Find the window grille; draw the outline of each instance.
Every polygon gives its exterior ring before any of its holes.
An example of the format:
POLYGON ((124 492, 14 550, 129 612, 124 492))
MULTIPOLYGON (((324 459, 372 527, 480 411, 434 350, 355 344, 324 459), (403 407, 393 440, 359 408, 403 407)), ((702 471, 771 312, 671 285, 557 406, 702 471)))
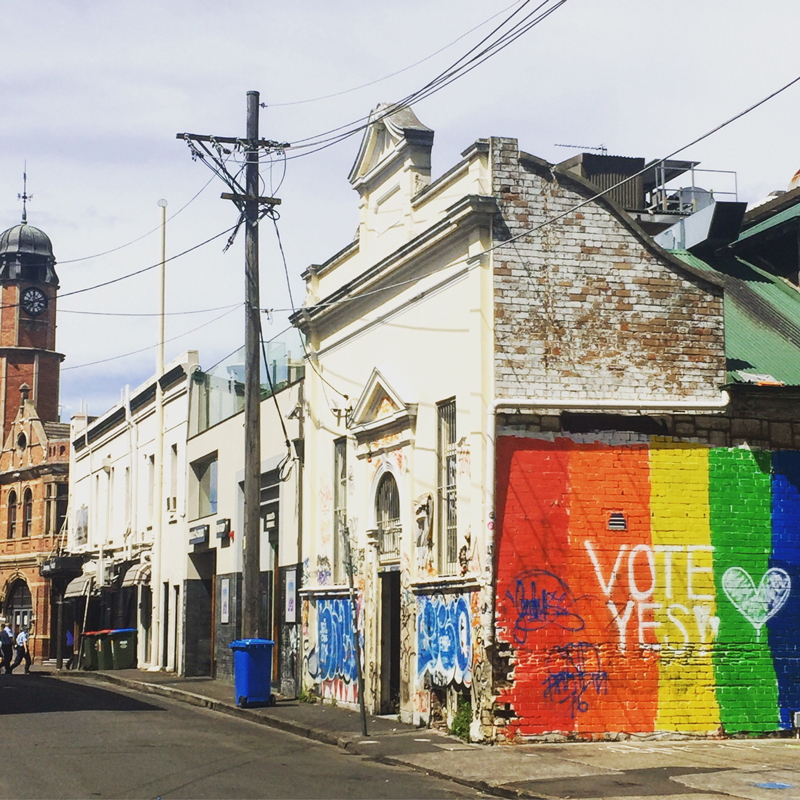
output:
POLYGON ((347 533, 347 466, 346 439, 342 438, 334 442, 334 563, 334 583, 339 584, 344 583, 346 578, 344 559, 346 551, 342 537, 347 533))
POLYGON ((451 574, 456 572, 458 566, 457 551, 457 493, 456 489, 457 473, 456 416, 456 403, 454 399, 438 404, 438 443, 437 447, 438 461, 438 515, 437 534, 439 553, 440 573, 451 574))
POLYGON ((379 554, 381 563, 399 559, 401 526, 400 513, 400 500, 396 482, 392 474, 386 472, 380 480, 377 491, 376 504, 377 527, 379 532, 379 554))

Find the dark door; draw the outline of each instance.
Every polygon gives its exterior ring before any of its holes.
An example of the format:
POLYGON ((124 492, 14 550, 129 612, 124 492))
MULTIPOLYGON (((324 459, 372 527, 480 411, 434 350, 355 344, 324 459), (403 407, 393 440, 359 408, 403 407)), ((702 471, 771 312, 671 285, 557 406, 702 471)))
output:
POLYGON ((169 621, 170 617, 169 612, 170 599, 169 588, 169 582, 163 583, 163 608, 162 631, 162 641, 161 664, 162 668, 166 669, 168 661, 169 633, 169 621))
MULTIPOLYGON (((216 550, 190 554, 190 561, 199 577, 185 581, 184 605, 185 609, 184 622, 185 629, 184 640, 184 673, 187 677, 200 676, 214 676, 215 670, 216 605, 215 600, 216 570, 216 550)), ((227 646, 229 640, 220 645, 227 646)))
POLYGON ((380 709, 382 714, 393 714, 399 712, 400 702, 400 577, 399 570, 381 573, 381 688, 380 709))

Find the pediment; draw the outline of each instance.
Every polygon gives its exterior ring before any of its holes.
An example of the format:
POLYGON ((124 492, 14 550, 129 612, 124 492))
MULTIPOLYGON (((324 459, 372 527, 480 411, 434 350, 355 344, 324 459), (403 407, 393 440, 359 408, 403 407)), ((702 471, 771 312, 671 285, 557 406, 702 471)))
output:
POLYGON ((40 463, 47 452, 48 440, 47 432, 38 416, 34 403, 27 399, 20 409, 6 436, 0 461, 0 471, 6 471, 13 468, 19 468, 21 464, 40 463), (33 462, 29 462, 29 452, 32 456, 33 462))
POLYGON ((376 432, 395 427, 408 427, 412 418, 416 417, 417 405, 407 403, 391 386, 377 368, 373 370, 350 416, 349 427, 357 436, 376 432))
POLYGON ((405 148, 406 143, 428 148, 428 159, 433 140, 433 131, 422 124, 410 108, 403 108, 392 113, 393 104, 381 103, 370 114, 369 122, 365 130, 356 160, 350 172, 349 179, 354 186, 362 182, 365 177, 390 164, 405 148))

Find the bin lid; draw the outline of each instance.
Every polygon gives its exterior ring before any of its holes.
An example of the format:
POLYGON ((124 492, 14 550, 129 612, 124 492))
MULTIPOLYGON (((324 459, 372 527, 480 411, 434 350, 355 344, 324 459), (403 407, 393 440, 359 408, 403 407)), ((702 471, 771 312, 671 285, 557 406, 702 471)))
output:
POLYGON ((270 646, 274 646, 274 641, 270 640, 254 638, 249 639, 235 640, 229 644, 229 649, 243 649, 241 650, 264 648, 270 646))

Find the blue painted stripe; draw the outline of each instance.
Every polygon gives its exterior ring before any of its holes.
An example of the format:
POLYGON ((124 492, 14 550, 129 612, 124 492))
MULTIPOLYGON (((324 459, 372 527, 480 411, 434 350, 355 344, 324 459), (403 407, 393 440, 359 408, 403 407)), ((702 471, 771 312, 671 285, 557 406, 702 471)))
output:
POLYGON ((785 570, 791 578, 791 592, 786 602, 767 623, 768 637, 778 684, 778 696, 781 728, 788 729, 792 727, 792 713, 800 710, 800 453, 793 451, 777 451, 772 454, 772 553, 769 561, 770 567, 785 570))

